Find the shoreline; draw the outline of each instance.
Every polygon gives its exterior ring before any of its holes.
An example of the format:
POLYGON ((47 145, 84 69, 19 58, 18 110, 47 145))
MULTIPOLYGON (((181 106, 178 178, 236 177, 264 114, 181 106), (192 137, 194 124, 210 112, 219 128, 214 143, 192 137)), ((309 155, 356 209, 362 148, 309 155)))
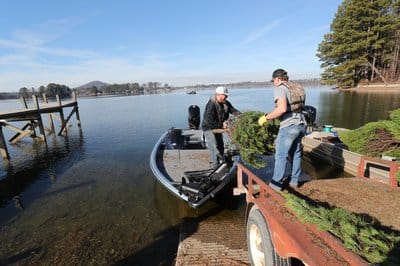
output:
POLYGON ((400 92, 400 83, 393 83, 391 84, 379 84, 363 85, 359 85, 355 87, 349 88, 338 88, 339 91, 361 92, 400 92))

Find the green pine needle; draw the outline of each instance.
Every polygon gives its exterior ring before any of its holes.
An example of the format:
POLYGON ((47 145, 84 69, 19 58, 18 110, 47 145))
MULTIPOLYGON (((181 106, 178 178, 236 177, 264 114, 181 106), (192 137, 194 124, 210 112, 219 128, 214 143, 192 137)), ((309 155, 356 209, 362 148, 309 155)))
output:
POLYGON ((312 206, 304 200, 299 198, 292 194, 288 193, 282 193, 286 200, 286 205, 295 212, 301 221, 315 224, 321 231, 327 231, 331 233, 342 241, 344 246, 364 258, 371 263, 383 263, 389 265, 396 265, 391 263, 395 263, 400 261, 400 252, 397 251, 400 249, 400 235, 389 234, 376 228, 376 224, 367 223, 363 218, 342 208, 333 208, 329 209, 319 206, 312 206))
POLYGON ((341 131, 339 134, 340 139, 348 146, 349 150, 357 153, 373 157, 379 157, 385 154, 386 155, 395 157, 400 159, 400 145, 396 145, 390 146, 387 149, 379 151, 366 151, 365 149, 370 141, 378 139, 377 135, 376 137, 377 130, 385 130, 392 134, 395 140, 400 141, 400 109, 396 109, 389 114, 390 120, 383 120, 375 122, 371 122, 364 125, 364 126, 357 129, 345 131, 341 131))
POLYGON ((238 145, 242 159, 248 164, 256 168, 260 168, 267 165, 260 159, 260 155, 272 155, 275 151, 274 142, 279 129, 279 121, 270 121, 261 126, 257 123, 260 116, 264 115, 264 113, 257 111, 248 111, 243 113, 235 122, 231 134, 233 141, 238 145))

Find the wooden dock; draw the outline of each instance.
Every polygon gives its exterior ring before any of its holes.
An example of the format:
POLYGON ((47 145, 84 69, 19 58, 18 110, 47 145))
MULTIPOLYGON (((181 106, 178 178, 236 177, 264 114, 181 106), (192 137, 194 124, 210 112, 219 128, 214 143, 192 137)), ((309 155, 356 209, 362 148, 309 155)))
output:
POLYGON ((75 92, 73 95, 72 100, 62 102, 58 94, 56 97, 56 102, 52 103, 48 103, 47 97, 43 94, 43 102, 40 106, 36 95, 32 96, 33 107, 28 107, 27 103, 25 98, 21 98, 23 109, 8 111, 4 112, 0 112, 0 152, 3 159, 8 161, 10 158, 6 141, 3 132, 3 127, 16 132, 16 134, 7 141, 14 145, 23 138, 30 137, 36 140, 41 140, 47 145, 45 130, 49 131, 51 133, 56 133, 53 119, 58 119, 60 122, 60 129, 57 134, 60 135, 67 132, 67 126, 69 121, 73 114, 75 114, 79 129, 81 126, 77 98, 75 92), (42 115, 49 115, 49 127, 44 127, 42 115), (25 124, 21 129, 11 123, 25 121, 25 124), (64 108, 72 108, 70 112, 65 119, 64 108), (39 128, 39 134, 36 133, 36 128, 39 128))
POLYGON ((396 174, 400 171, 400 161, 394 161, 386 160, 379 158, 373 158, 350 151, 346 149, 345 144, 336 141, 330 142, 328 137, 332 137, 332 133, 322 132, 313 132, 305 137, 302 141, 304 151, 313 155, 326 161, 347 173, 351 174, 352 176, 365 177, 388 184, 395 188, 399 187, 399 182, 396 178, 396 174))

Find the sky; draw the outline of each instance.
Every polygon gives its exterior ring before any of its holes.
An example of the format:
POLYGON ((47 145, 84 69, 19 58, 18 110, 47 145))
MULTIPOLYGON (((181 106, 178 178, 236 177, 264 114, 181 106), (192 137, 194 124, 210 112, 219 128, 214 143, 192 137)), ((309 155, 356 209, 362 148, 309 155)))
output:
POLYGON ((61 84, 73 88, 95 80, 113 84, 158 82, 175 86, 186 86, 200 84, 227 83, 245 81, 269 81, 274 69, 283 68, 287 70, 291 79, 318 78, 322 72, 321 63, 316 55, 318 46, 329 29, 341 0, 297 0, 283 1, 261 0, 137 0, 117 0, 113 1, 91 0, 48 1, 44 0, 5 0, 0 2, 0 92, 17 92, 21 87, 34 88, 51 83, 61 84))

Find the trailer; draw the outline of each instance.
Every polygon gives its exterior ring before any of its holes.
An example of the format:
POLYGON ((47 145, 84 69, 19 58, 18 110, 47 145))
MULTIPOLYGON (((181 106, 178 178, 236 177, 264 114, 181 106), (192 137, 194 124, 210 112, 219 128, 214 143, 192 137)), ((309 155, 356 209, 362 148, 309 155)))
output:
MULTIPOLYGON (((301 222, 293 210, 286 207, 286 202, 282 194, 269 187, 264 177, 260 177, 240 162, 237 166, 237 185, 233 191, 234 195, 246 194, 247 207, 245 215, 246 223, 246 236, 249 255, 252 265, 371 265, 367 261, 355 253, 344 247, 341 241, 328 232, 319 230, 315 224, 301 222)), ((316 187, 321 187, 321 195, 325 196, 324 189, 332 189, 331 185, 336 185, 336 191, 340 191, 341 185, 356 187, 357 193, 347 195, 352 202, 364 202, 360 198, 363 193, 373 193, 376 200, 367 204, 359 203, 364 206, 378 204, 380 198, 385 197, 398 198, 400 194, 400 189, 387 182, 375 182, 382 180, 365 177, 366 161, 371 161, 375 164, 383 164, 389 166, 387 170, 392 176, 394 170, 391 162, 363 158, 357 167, 359 171, 358 177, 313 180, 308 183, 310 187, 305 186, 299 189, 288 189, 301 197, 303 192, 307 191, 312 186, 314 191, 316 187)), ((386 206, 385 216, 391 216, 390 221, 383 221, 400 233, 400 224, 398 220, 400 212, 394 201, 390 206, 386 206)), ((398 163, 396 163, 396 171, 398 168, 398 163)))
POLYGON ((341 241, 326 232, 321 231, 313 224, 302 223, 290 209, 285 206, 285 201, 281 194, 269 187, 267 183, 256 175, 242 164, 238 164, 237 171, 237 186, 234 190, 234 195, 246 194, 247 207, 246 210, 246 235, 249 254, 252 265, 291 265, 300 262, 306 265, 368 265, 367 261, 347 249, 342 245, 341 241))

